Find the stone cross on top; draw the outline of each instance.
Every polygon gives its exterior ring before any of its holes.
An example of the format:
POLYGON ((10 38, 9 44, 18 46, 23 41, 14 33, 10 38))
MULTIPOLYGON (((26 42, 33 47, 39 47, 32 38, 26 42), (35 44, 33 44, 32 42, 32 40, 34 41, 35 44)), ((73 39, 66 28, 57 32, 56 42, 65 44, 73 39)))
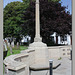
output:
POLYGON ((36 32, 34 40, 36 42, 41 42, 42 40, 42 38, 40 36, 40 21, 39 8, 39 0, 36 0, 36 27, 35 31, 36 29, 35 33, 36 32))

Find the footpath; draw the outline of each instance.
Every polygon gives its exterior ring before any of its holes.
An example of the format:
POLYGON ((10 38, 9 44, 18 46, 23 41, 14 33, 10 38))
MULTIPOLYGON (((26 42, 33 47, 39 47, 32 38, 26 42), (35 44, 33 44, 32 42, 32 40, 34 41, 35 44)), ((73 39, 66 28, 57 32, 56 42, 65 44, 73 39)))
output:
MULTIPOLYGON (((72 60, 71 60, 67 58, 62 58, 61 61, 61 65, 55 69, 53 69, 53 75, 72 75, 72 60)), ((31 74, 29 75, 50 75, 49 72, 49 70, 43 70, 41 71, 31 71, 31 74)))

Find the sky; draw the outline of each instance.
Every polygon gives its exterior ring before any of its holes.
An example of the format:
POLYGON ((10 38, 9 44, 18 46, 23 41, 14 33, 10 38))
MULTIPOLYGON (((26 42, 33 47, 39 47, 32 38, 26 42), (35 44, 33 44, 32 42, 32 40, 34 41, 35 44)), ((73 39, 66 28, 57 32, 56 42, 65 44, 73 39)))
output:
POLYGON ((66 6, 66 8, 68 4, 68 9, 65 9, 71 12, 70 13, 71 15, 72 11, 72 0, 61 0, 62 4, 62 6, 66 6))
MULTIPOLYGON (((72 0, 61 0, 62 4, 62 6, 68 6, 68 10, 67 8, 66 10, 70 11, 70 15, 72 12, 72 0)), ((15 1, 21 1, 22 3, 22 0, 3 0, 4 4, 3 5, 4 8, 8 3, 15 1)))

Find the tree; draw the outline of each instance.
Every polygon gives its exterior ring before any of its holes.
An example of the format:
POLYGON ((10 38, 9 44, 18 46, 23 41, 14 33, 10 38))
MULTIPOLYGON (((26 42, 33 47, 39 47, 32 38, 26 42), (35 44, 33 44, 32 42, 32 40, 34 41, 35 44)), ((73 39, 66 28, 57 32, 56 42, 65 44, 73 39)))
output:
MULTIPOLYGON (((32 38, 33 39, 35 35, 35 0, 23 0, 23 2, 12 2, 7 5, 4 9, 4 37, 5 37, 9 36, 18 38, 17 42, 20 38, 21 33, 22 35, 26 35, 29 34, 32 38)), ((72 26, 71 16, 67 10, 67 12, 65 11, 66 7, 62 7, 61 4, 60 2, 59 4, 59 0, 40 0, 40 19, 41 23, 40 21, 41 25, 40 23, 41 27, 41 36, 43 37, 43 41, 47 43, 48 40, 48 43, 50 39, 50 35, 54 33, 52 32, 57 32, 57 34, 59 34, 63 35, 69 33, 70 30, 71 32, 71 24, 72 26)))
MULTIPOLYGON (((71 18, 72 20, 72 18, 68 11, 66 13, 65 9, 67 8, 60 5, 62 4, 57 1, 53 2, 53 1, 44 0, 40 0, 40 19, 41 23, 40 21, 41 31, 41 35, 43 39, 43 43, 44 42, 48 43, 50 39, 50 35, 54 33, 52 32, 58 32, 56 33, 62 35, 69 34, 69 31, 71 31, 72 22, 71 18)), ((23 25, 22 24, 22 28, 26 30, 27 31, 28 29, 28 34, 30 34, 32 38, 35 36, 35 2, 32 1, 31 3, 24 14, 23 19, 24 17, 25 21, 23 25)))
POLYGON ((62 0, 60 0, 47 0, 49 1, 58 2, 62 0))
MULTIPOLYGON (((37 1, 35 0, 22 0, 23 2, 28 3, 32 2, 33 1, 37 1)), ((49 1, 58 2, 62 0, 46 0, 49 1)), ((45 0, 43 0, 43 1, 44 1, 45 0)))
POLYGON ((7 5, 4 9, 4 38, 7 37, 16 37, 18 42, 20 38, 20 36, 22 33, 22 32, 21 29, 22 31, 21 25, 25 20, 21 18, 23 15, 24 12, 25 14, 25 9, 29 6, 25 4, 25 3, 17 1, 18 2, 12 2, 7 5))

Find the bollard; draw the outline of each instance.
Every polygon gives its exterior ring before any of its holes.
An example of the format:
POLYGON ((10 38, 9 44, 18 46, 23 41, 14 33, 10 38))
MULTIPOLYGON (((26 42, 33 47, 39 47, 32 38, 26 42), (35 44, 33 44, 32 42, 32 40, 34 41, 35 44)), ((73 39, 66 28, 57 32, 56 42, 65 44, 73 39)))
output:
POLYGON ((72 59, 72 49, 71 51, 71 61, 72 59))
POLYGON ((50 75, 53 75, 53 60, 49 60, 50 68, 50 75))

